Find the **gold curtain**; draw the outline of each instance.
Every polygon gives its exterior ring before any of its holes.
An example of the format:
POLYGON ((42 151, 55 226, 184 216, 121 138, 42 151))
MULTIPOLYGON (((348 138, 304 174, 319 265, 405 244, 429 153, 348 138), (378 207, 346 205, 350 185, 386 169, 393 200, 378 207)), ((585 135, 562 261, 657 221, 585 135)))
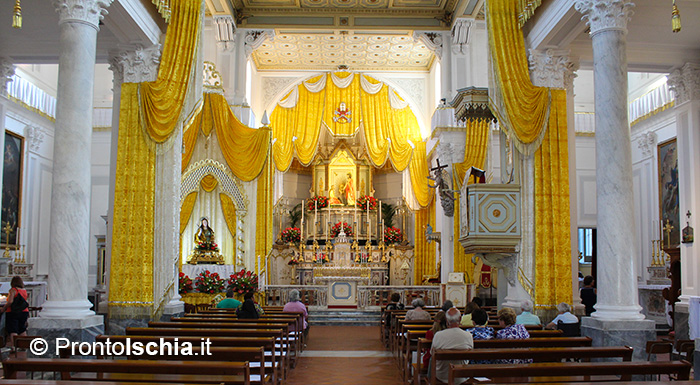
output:
POLYGON ((112 279, 110 284, 109 303, 113 306, 153 306, 153 261, 156 152, 152 141, 159 143, 165 142, 178 124, 190 81, 201 23, 200 14, 202 2, 198 0, 173 1, 172 18, 168 28, 157 81, 150 83, 122 83, 117 166, 113 220, 113 235, 111 269, 112 279))
POLYGON ((186 228, 189 221, 195 205, 198 192, 197 191, 189 193, 182 203, 180 211, 180 234, 182 234, 186 228))
POLYGON ((185 153, 183 159, 182 171, 184 171, 191 160, 199 131, 206 137, 216 131, 219 147, 229 167, 235 176, 244 181, 251 181, 259 175, 265 163, 267 157, 270 140, 270 129, 265 127, 258 129, 252 129, 241 123, 231 110, 223 95, 214 93, 204 93, 203 108, 194 117, 191 122, 186 128, 182 138, 185 145, 185 153))
MULTIPOLYGON (((330 130, 334 135, 349 136, 353 136, 361 124, 360 115, 356 116, 360 108, 360 80, 361 74, 356 73, 347 88, 341 88, 334 84, 329 73, 326 85, 326 101, 325 103, 328 108, 324 108, 324 115, 323 122, 330 130), (341 102, 345 103, 347 110, 351 111, 351 121, 348 123, 338 123, 333 121, 334 113, 339 107, 341 102)), ((353 73, 349 72, 335 72, 335 76, 344 80, 353 73)))
POLYGON ((434 195, 434 190, 428 187, 427 178, 429 175, 429 167, 427 163, 426 143, 420 140, 416 145, 409 167, 410 178, 413 192, 417 202, 422 207, 427 207, 434 195))
MULTIPOLYGON (((466 132, 464 160, 460 163, 453 164, 454 176, 453 185, 458 191, 467 172, 472 166, 483 170, 485 162, 488 145, 489 131, 490 124, 488 120, 474 120, 467 122, 466 132)), ((464 272, 467 278, 467 283, 472 283, 474 266, 472 259, 473 254, 465 254, 464 249, 459 241, 461 228, 459 198, 461 194, 455 193, 454 223, 454 272, 464 272)))
POLYGON ((273 241, 273 217, 272 213, 273 207, 273 189, 274 167, 271 159, 268 159, 262 172, 257 181, 256 212, 256 232, 255 255, 265 258, 271 249, 273 241))
POLYGON ((541 147, 535 154, 535 198, 536 220, 536 250, 535 305, 541 308, 552 308, 561 302, 572 303, 572 285, 569 195, 567 119, 566 104, 566 90, 552 90, 553 100, 547 133, 541 147))
MULTIPOLYGON (((234 253, 236 252, 237 234, 237 230, 236 209, 235 205, 232 199, 227 195, 223 193, 220 193, 220 201, 222 209, 227 225, 229 231, 232 237, 233 241, 233 247, 234 253)), ((235 253, 232 260, 235 262, 235 253)))
MULTIPOLYGON (((303 84, 298 84, 298 102, 294 108, 285 108, 278 105, 270 116, 273 137, 276 141, 273 147, 273 154, 277 170, 286 171, 289 167, 295 154, 297 158, 302 164, 307 165, 312 161, 316 153, 325 102, 325 91, 315 93, 308 91, 303 84)), ((324 75, 320 75, 306 81, 310 83, 317 82, 324 75)))
POLYGON ((137 83, 126 83, 122 85, 119 128, 118 155, 115 185, 111 270, 112 279, 110 283, 109 298, 110 305, 119 306, 153 306, 153 260, 155 189, 155 155, 145 137, 139 123, 139 116, 137 83))
POLYGON ((508 0, 490 0, 486 3, 487 15, 487 24, 492 71, 491 81, 493 85, 489 87, 490 107, 498 119, 502 128, 514 138, 514 143, 523 154, 533 154, 542 141, 548 120, 551 94, 548 88, 532 86, 523 35, 518 23, 521 6, 518 1, 508 0))
POLYGON ((182 110, 187 92, 191 75, 197 76, 201 74, 192 74, 196 55, 201 24, 200 15, 201 2, 197 0, 181 0, 172 2, 172 17, 167 33, 156 82, 145 82, 139 84, 139 94, 141 109, 141 119, 150 138, 158 144, 166 141, 180 121, 182 110))
POLYGON ((424 275, 432 275, 436 273, 436 242, 427 243, 425 236, 426 227, 429 223, 435 230, 436 213, 435 212, 435 199, 433 199, 426 208, 415 211, 414 215, 415 219, 414 228, 414 285, 421 285, 424 275))
POLYGON ((218 184, 217 180, 212 174, 208 174, 203 177, 200 182, 200 186, 207 192, 211 192, 215 189, 218 184))

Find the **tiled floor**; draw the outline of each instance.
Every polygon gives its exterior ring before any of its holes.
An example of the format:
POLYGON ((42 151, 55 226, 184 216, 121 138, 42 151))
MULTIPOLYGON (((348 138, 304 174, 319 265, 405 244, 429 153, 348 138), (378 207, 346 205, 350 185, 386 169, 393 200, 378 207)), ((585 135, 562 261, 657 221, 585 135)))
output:
POLYGON ((394 360, 381 344, 378 327, 322 326, 315 326, 311 328, 307 350, 300 356, 298 365, 290 374, 286 382, 288 385, 401 385, 400 373, 394 360))

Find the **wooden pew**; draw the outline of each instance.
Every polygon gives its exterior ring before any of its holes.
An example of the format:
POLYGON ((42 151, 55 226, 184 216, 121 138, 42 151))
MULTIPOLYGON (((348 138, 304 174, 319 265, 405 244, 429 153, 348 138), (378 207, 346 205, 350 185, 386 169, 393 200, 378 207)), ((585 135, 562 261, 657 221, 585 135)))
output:
POLYGON ((77 359, 9 358, 3 362, 3 370, 5 378, 12 379, 16 378, 19 372, 59 372, 62 380, 71 380, 75 374, 94 374, 92 381, 99 381, 103 380, 112 381, 170 382, 175 382, 184 384, 195 383, 238 385, 250 385, 250 368, 248 362, 212 362, 190 361, 158 361, 146 360, 140 361, 122 360, 86 359, 77 359))
POLYGON ((414 379, 414 385, 421 385, 421 379, 425 379, 426 384, 435 385, 439 382, 436 378, 437 361, 444 360, 454 361, 469 360, 470 365, 475 365, 474 362, 483 360, 496 362, 500 360, 513 359, 530 359, 536 362, 559 362, 564 359, 569 359, 589 361, 596 358, 619 358, 622 362, 631 361, 634 349, 628 346, 614 347, 556 347, 542 348, 490 349, 455 350, 436 350, 431 357, 431 371, 429 380, 420 374, 425 374, 420 359, 414 368, 418 374, 414 379))
MULTIPOLYGON (((124 382, 102 381, 93 381, 71 380, 46 380, 24 379, 0 379, 0 384, 17 385, 181 385, 177 383, 149 382, 124 382)), ((190 383, 187 385, 207 385, 200 383, 190 383)), ((680 383, 676 385, 684 385, 680 383)))
MULTIPOLYGON (((212 349, 231 348, 254 348, 258 347, 262 348, 266 358, 264 362, 265 373, 272 375, 273 382, 277 383, 281 383, 284 369, 281 362, 281 353, 280 349, 276 348, 276 340, 272 337, 208 337, 212 349)), ((178 337, 134 336, 117 335, 98 335, 95 342, 102 343, 116 343, 139 342, 144 344, 151 343, 158 343, 162 340, 166 342, 174 343, 176 338, 180 345, 187 342, 195 346, 201 346, 202 338, 182 336, 178 337)), ((257 366, 254 360, 246 360, 251 362, 251 370, 255 370, 257 366)), ((242 361, 239 359, 231 359, 234 361, 242 361)), ((193 356, 194 360, 200 359, 193 356)), ((62 356, 64 359, 69 357, 62 356)))
POLYGON ((603 376, 620 376, 621 381, 630 381, 632 375, 668 375, 675 374, 679 380, 688 380, 692 365, 686 361, 660 362, 630 361, 632 362, 555 362, 524 364, 465 365, 450 364, 448 385, 457 385, 454 378, 479 377, 485 377, 491 379, 505 379, 512 378, 535 377, 537 382, 551 382, 558 381, 571 382, 590 381, 590 379, 579 380, 578 377, 603 376))

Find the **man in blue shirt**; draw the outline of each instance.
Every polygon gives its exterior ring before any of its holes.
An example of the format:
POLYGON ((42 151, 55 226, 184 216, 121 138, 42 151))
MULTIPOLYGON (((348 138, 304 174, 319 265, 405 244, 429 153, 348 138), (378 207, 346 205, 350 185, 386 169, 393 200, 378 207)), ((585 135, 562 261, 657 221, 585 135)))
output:
POLYGON ((516 324, 529 325, 540 325, 541 321, 537 315, 532 314, 533 306, 532 301, 526 300, 521 303, 521 310, 522 310, 521 314, 516 317, 516 324))

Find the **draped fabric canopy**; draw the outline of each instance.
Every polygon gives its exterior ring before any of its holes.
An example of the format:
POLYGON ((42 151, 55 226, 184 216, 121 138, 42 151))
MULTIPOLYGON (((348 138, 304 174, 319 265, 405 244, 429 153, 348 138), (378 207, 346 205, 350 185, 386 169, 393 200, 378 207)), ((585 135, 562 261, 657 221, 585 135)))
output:
POLYGON ((422 139, 417 119, 406 102, 387 84, 360 73, 344 72, 334 72, 313 77, 296 86, 280 101, 270 117, 273 137, 273 157, 278 170, 287 171, 294 156, 304 165, 310 164, 316 153, 321 128, 325 125, 334 135, 353 136, 359 129, 363 130, 367 152, 373 165, 380 168, 388 160, 397 171, 409 170, 413 191, 419 205, 424 207, 429 204, 432 194, 426 183, 428 172, 425 145, 422 139))

